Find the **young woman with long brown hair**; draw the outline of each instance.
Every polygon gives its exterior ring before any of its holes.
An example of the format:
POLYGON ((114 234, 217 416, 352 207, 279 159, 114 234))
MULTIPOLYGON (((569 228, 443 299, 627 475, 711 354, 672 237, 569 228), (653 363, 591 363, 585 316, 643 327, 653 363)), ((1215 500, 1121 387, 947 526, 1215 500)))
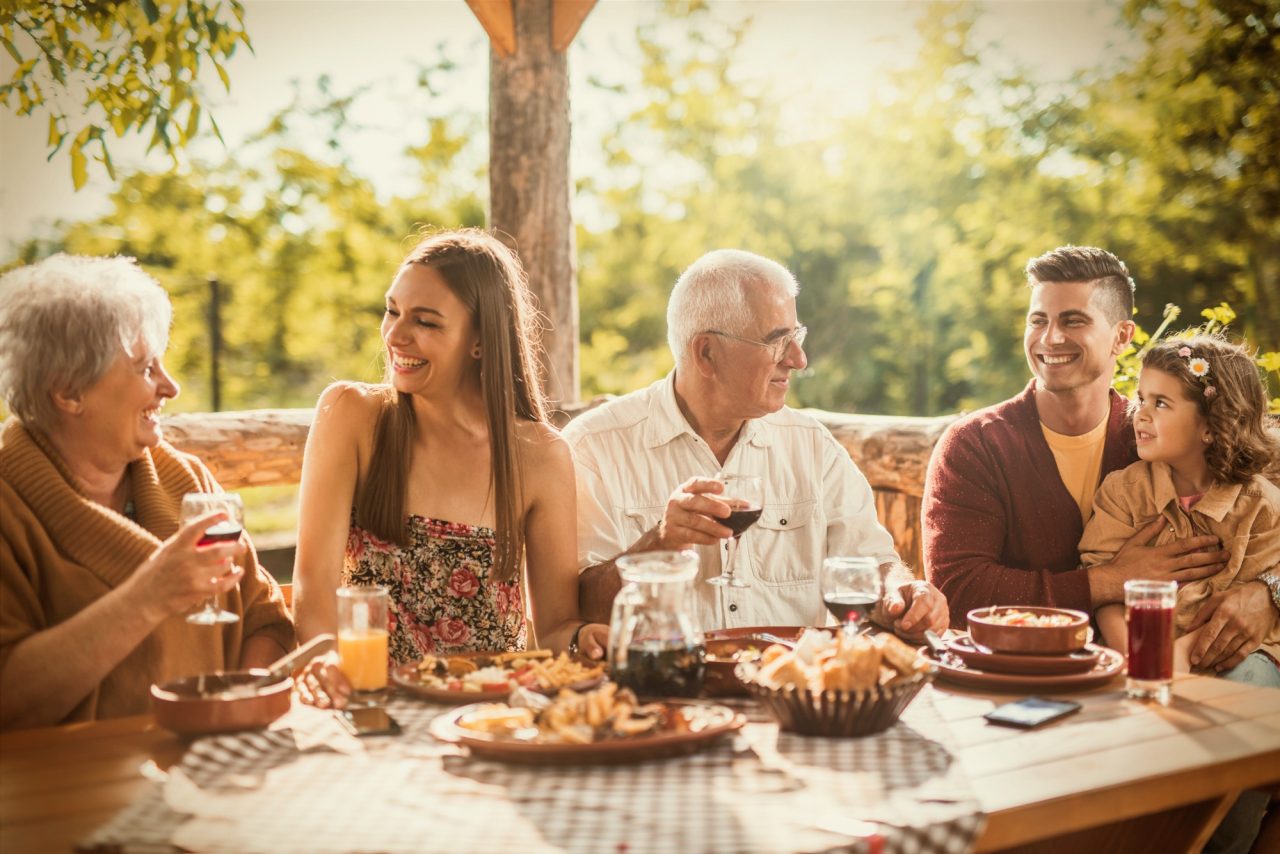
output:
MULTIPOLYGON (((380 584, 390 588, 390 655, 393 662, 412 661, 432 652, 524 649, 527 642, 525 590, 538 646, 563 651, 575 640, 584 654, 603 656, 608 627, 578 619, 574 475, 570 450, 547 420, 535 353, 537 329, 524 274, 515 255, 494 237, 475 229, 427 235, 408 255, 387 292, 381 330, 388 370, 384 385, 337 382, 322 393, 304 456, 294 585, 299 638, 337 629, 335 591, 341 584, 380 584)), ((343 703, 349 687, 329 660, 311 667, 302 687, 303 695, 322 705, 343 703)))

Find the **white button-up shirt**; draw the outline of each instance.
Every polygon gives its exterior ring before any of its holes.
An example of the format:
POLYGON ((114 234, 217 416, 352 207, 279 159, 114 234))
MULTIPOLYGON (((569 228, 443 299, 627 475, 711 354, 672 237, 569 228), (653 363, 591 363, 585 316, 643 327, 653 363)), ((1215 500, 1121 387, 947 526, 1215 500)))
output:
POLYGON ((763 487, 763 512, 758 522, 742 535, 735 559, 737 576, 752 585, 746 589, 708 585, 705 580, 720 573, 727 540, 716 546, 699 546, 700 568, 693 595, 702 629, 760 625, 822 625, 827 621, 818 582, 822 560, 829 555, 873 555, 881 565, 898 560, 891 535, 878 522, 871 486, 844 449, 818 420, 789 408, 746 423, 723 468, 677 407, 673 372, 664 379, 579 416, 562 431, 574 451, 578 490, 579 569, 614 559, 660 521, 672 492, 691 477, 714 477, 722 472, 761 476, 763 487))

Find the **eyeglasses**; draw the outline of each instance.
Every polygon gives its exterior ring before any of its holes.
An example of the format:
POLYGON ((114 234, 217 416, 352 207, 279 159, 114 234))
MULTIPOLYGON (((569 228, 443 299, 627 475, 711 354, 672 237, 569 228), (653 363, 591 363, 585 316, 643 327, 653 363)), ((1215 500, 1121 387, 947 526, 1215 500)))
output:
POLYGON ((774 363, 779 363, 786 357, 792 343, 801 348, 807 336, 807 327, 803 325, 797 325, 790 333, 771 341, 762 341, 743 337, 716 330, 707 330, 707 334, 714 334, 744 343, 755 345, 769 350, 774 363))

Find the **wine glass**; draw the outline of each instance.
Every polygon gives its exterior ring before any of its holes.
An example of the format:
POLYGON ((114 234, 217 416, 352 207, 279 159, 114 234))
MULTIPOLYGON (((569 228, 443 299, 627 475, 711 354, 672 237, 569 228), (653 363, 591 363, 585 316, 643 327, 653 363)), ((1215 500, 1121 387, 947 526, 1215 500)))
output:
POLYGON ((882 582, 878 561, 873 557, 847 556, 835 556, 824 559, 820 577, 820 588, 824 603, 833 617, 844 622, 847 632, 856 632, 860 622, 866 620, 881 598, 882 582))
MULTIPOLYGON (((196 545, 201 546, 238 540, 243 530, 243 502, 237 493, 189 493, 183 496, 180 517, 182 523, 219 511, 227 517, 208 528, 196 545)), ((220 608, 215 595, 205 600, 202 609, 186 616, 186 622, 201 625, 214 625, 238 622, 240 618, 237 614, 220 608)))
POLYGON ((718 479, 724 486, 724 490, 718 497, 730 505, 731 511, 728 518, 716 520, 733 531, 733 536, 727 543, 721 574, 707 580, 711 585, 744 588, 751 586, 736 577, 734 560, 741 535, 761 517, 763 507, 761 478, 757 476, 730 474, 723 474, 718 479))

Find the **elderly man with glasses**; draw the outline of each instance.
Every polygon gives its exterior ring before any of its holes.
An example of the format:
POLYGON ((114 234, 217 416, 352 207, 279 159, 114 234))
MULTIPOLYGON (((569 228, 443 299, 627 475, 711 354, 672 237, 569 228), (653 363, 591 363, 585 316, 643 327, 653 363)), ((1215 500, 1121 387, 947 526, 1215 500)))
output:
POLYGON ((831 434, 816 419, 784 406, 792 372, 808 365, 802 346, 808 330, 796 321, 796 279, 777 262, 740 250, 717 250, 698 259, 677 281, 667 306, 668 339, 677 367, 664 379, 589 412, 572 422, 563 433, 574 450, 578 480, 580 596, 585 619, 607 621, 620 581, 614 560, 623 554, 692 547, 700 553, 700 570, 694 599, 704 629, 758 625, 817 625, 826 621, 818 578, 826 556, 859 555, 874 557, 880 566, 886 592, 872 618, 910 637, 947 626, 947 600, 933 585, 915 578, 900 561, 889 533, 879 524, 869 483, 831 434), (720 574, 731 531, 724 523, 731 509, 722 498, 721 474, 758 475, 763 485, 762 513, 757 523, 742 534, 732 569, 745 586, 705 584, 720 574))

